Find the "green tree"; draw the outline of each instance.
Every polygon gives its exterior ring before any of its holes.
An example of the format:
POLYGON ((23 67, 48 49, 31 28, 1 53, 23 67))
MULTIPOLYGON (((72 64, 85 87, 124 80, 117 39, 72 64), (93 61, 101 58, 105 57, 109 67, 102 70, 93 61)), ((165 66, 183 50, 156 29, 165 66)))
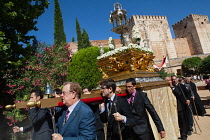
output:
MULTIPOLYGON (((47 0, 11 0, 12 1, 5 0, 1 0, 0 3, 1 6, 0 11, 0 32, 4 34, 3 37, 3 44, 10 44, 6 47, 8 48, 7 50, 5 46, 1 54, 6 55, 6 60, 4 59, 1 60, 1 67, 0 69, 4 71, 5 73, 9 69, 10 71, 14 69, 20 64, 22 60, 28 52, 28 50, 31 48, 23 47, 23 44, 27 44, 34 37, 32 36, 27 35, 29 31, 34 30, 38 30, 36 26, 38 17, 44 13, 45 8, 47 8, 49 3, 47 0)), ((2 74, 1 77, 2 79, 2 74)))
POLYGON ((84 28, 81 32, 81 30, 80 25, 77 18, 76 19, 76 28, 77 38, 78 46, 78 50, 85 48, 90 47, 92 46, 89 40, 89 38, 88 34, 84 28))
POLYGON ((83 29, 82 36, 82 40, 83 44, 82 42, 83 46, 82 48, 87 48, 92 46, 89 40, 89 38, 88 34, 85 29, 83 29))
MULTIPOLYGON (((29 36, 27 32, 34 30, 38 30, 36 26, 38 17, 43 14, 49 3, 47 0, 9 0, 11 1, 5 0, 1 0, 0 3, 1 6, 0 11, 0 56, 1 60, 0 67, 0 80, 1 78, 0 85, 0 101, 1 105, 5 105, 14 99, 15 95, 11 95, 7 94, 8 88, 6 85, 8 79, 15 80, 21 75, 21 68, 23 68, 25 63, 24 62, 35 52, 34 46, 29 44, 29 41, 35 37, 33 36, 29 36)), ((0 112, 1 114, 1 107, 0 112)))
POLYGON ((160 69, 162 70, 154 71, 159 74, 160 74, 160 78, 162 79, 166 79, 164 78, 168 76, 168 74, 164 69, 160 69))
POLYGON ((72 38, 72 42, 75 42, 75 38, 73 36, 72 38))
POLYGON ((207 56, 207 57, 202 60, 199 68, 200 73, 209 74, 210 74, 210 55, 207 56))
POLYGON ((62 13, 60 9, 60 6, 58 0, 54 0, 55 5, 54 16, 54 44, 59 45, 64 44, 62 43, 66 43, 66 36, 64 30, 63 20, 62 17, 62 13))
POLYGON ((192 69, 196 72, 198 72, 199 67, 201 62, 201 58, 199 57, 194 57, 186 59, 182 62, 182 64, 183 66, 188 69, 192 69))
POLYGON ((0 71, 1 79, 3 74, 4 76, 4 71, 3 67, 4 69, 6 64, 7 65, 8 60, 7 59, 8 56, 7 51, 9 49, 9 45, 10 45, 8 41, 8 43, 4 42, 5 38, 5 36, 3 32, 1 30, 0 33, 0 61, 1 59, 0 68, 1 66, 0 71))
POLYGON ((78 46, 78 50, 82 49, 83 47, 82 35, 80 25, 77 18, 76 19, 76 28, 77 38, 78 46))
MULTIPOLYGON (((99 68, 97 64, 97 58, 100 54, 99 49, 98 47, 87 47, 89 48, 79 50, 74 56, 73 55, 72 61, 69 65, 69 74, 67 77, 68 81, 78 82, 83 88, 85 87, 89 87, 92 89, 97 87, 97 83, 102 77, 102 73, 97 69, 99 68)), ((108 48, 104 48, 105 52, 109 51, 108 50, 108 48)))
MULTIPOLYGON (((48 8, 49 1, 45 0, 1 0, 0 3, 0 44, 0 61, 1 59, 0 68, 0 109, 0 123, 1 121, 0 134, 2 139, 10 139, 10 135, 7 135, 8 129, 7 124, 10 126, 9 122, 5 121, 6 118, 11 120, 13 118, 11 114, 6 117, 2 116, 3 114, 4 106, 8 104, 13 104, 16 97, 16 95, 11 92, 8 84, 8 80, 14 81, 20 77, 22 73, 22 69, 25 65, 25 61, 30 58, 36 49, 34 45, 30 45, 30 41, 35 37, 31 35, 27 35, 29 31, 36 31, 38 30, 36 26, 38 18, 45 12, 45 8, 48 8)), ((24 112, 22 109, 22 112, 16 112, 17 120, 19 119, 18 116, 24 112)), ((17 85, 13 84, 11 88, 15 89, 17 85)), ((11 127, 8 128, 11 129, 11 127)))

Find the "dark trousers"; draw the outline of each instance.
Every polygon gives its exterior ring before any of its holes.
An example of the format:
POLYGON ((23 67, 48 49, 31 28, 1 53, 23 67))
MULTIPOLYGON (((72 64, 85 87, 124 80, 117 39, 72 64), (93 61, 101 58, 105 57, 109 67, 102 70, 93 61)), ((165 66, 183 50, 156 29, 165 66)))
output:
POLYGON ((188 123, 187 121, 188 125, 188 131, 192 131, 194 121, 193 120, 192 111, 191 113, 190 106, 192 110, 192 108, 191 103, 187 110, 187 115, 188 123))
POLYGON ((97 140, 105 140, 104 129, 103 128, 101 129, 96 131, 97 136, 97 140))
POLYGON ((178 111, 178 123, 179 125, 181 138, 183 139, 187 138, 187 134, 188 130, 187 125, 187 115, 186 110, 180 110, 182 111, 178 111))
MULTIPOLYGON (((120 140, 119 134, 115 134, 117 133, 113 134, 111 137, 108 133, 107 140, 120 140)), ((123 140, 124 140, 124 139, 123 138, 123 140)))
POLYGON ((129 129, 131 130, 128 132, 126 137, 123 137, 123 140, 154 140, 154 138, 153 133, 148 133, 150 132, 140 135, 136 134, 133 129, 129 129))

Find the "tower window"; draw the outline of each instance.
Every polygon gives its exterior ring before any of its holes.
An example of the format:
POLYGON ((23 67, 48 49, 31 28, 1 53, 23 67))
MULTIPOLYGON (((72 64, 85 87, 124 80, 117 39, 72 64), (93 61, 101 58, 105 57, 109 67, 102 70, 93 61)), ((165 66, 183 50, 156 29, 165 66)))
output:
POLYGON ((201 22, 201 24, 204 24, 204 22, 201 22))

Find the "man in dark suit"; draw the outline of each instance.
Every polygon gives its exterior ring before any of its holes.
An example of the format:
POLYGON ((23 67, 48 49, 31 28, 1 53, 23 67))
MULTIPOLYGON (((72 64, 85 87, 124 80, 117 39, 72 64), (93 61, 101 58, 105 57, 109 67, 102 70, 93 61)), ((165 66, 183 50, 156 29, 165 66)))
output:
POLYGON ((183 140, 187 140, 187 135, 189 126, 188 119, 187 110, 190 104, 190 100, 191 96, 190 92, 188 91, 185 85, 178 83, 178 78, 175 76, 171 76, 171 81, 169 81, 170 85, 171 88, 176 98, 177 102, 178 118, 178 122, 180 130, 181 139, 183 140))
POLYGON ((189 77, 187 77, 186 80, 186 84, 188 88, 192 95, 192 104, 191 102, 192 106, 192 109, 194 114, 197 115, 204 116, 206 113, 206 111, 203 105, 200 97, 198 93, 197 92, 197 88, 195 84, 196 83, 193 83, 191 78, 189 77))
POLYGON ((127 127, 135 125, 135 120, 132 114, 128 104, 125 98, 121 97, 118 96, 114 93, 116 89, 116 85, 114 80, 110 79, 106 79, 100 83, 102 96, 104 97, 104 103, 101 104, 101 119, 103 123, 108 123, 107 126, 107 140, 117 140, 122 139, 120 138, 126 139, 127 132, 125 131, 125 127, 127 127))
POLYGON ((194 93, 190 91, 190 88, 188 84, 186 84, 183 77, 179 77, 178 80, 179 84, 184 85, 187 89, 189 91, 191 99, 190 97, 190 103, 186 111, 187 115, 187 122, 188 130, 187 128, 188 134, 186 135, 192 135, 194 121, 193 118, 192 109, 191 111, 192 107, 192 102, 193 104, 192 100, 193 102, 192 98, 194 95, 194 93))
MULTIPOLYGON (((21 127, 16 127, 18 126, 13 127, 13 131, 14 133, 19 132, 26 132, 32 130, 32 140, 51 140, 51 136, 53 132, 52 127, 52 122, 50 114, 48 108, 43 108, 33 107, 28 110, 28 111, 32 124, 31 124, 27 126, 21 127)), ((34 92, 33 90, 30 96, 30 100, 28 101, 37 101, 43 98, 43 95, 41 91, 39 90, 35 90, 34 92)))
POLYGON ((80 100, 81 92, 82 92, 81 88, 79 84, 74 82, 65 82, 63 88, 62 93, 63 99, 63 103, 68 107, 66 111, 63 111, 62 115, 58 120, 57 126, 58 130, 58 133, 56 133, 52 134, 52 139, 55 140, 70 140, 68 139, 74 140, 79 139, 84 140, 88 139, 89 140, 94 140, 96 139, 96 135, 95 130, 96 132, 95 123, 95 117, 92 111, 89 106, 88 106, 80 100))
MULTIPOLYGON (((92 110, 95 116, 96 120, 96 125, 95 123, 96 128, 97 140, 105 140, 104 129, 104 125, 101 120, 100 118, 99 103, 97 102, 93 102, 95 103, 89 103, 87 104, 92 110)), ((87 87, 85 88, 83 88, 83 94, 91 94, 91 89, 87 87)))
POLYGON ((165 136, 165 132, 161 121, 153 106, 148 98, 146 93, 136 90, 136 82, 134 78, 130 78, 126 80, 126 87, 127 97, 127 101, 130 105, 130 107, 134 116, 136 120, 136 124, 138 124, 131 129, 130 130, 130 140, 149 140, 154 139, 154 136, 152 136, 152 132, 148 117, 146 111, 147 110, 150 114, 157 128, 161 138, 164 138, 165 136))

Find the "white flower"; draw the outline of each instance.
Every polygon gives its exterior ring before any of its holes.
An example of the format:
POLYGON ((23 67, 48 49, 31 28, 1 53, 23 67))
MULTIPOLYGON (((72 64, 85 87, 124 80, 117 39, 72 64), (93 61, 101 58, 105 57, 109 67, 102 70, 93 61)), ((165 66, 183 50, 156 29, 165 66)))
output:
POLYGON ((115 54, 120 53, 133 48, 133 49, 140 50, 146 52, 152 53, 153 55, 153 51, 149 48, 137 45, 138 44, 134 44, 130 43, 127 48, 126 46, 120 47, 118 48, 108 52, 102 55, 97 57, 98 60, 111 56, 115 54))
POLYGON ((135 24, 132 29, 132 39, 135 39, 133 40, 137 39, 141 39, 141 35, 138 28, 137 28, 135 24))

